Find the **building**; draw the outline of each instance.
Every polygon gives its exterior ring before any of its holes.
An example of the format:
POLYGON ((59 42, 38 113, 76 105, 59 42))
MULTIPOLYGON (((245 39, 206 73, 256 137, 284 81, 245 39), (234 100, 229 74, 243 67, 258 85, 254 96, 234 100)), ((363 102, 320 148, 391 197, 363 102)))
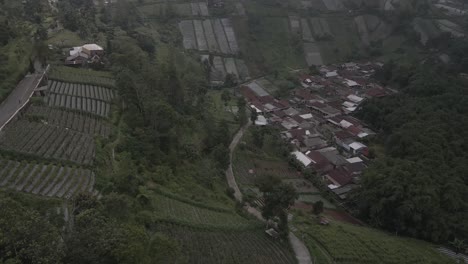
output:
POLYGON ((69 50, 69 56, 65 60, 65 65, 82 65, 90 63, 100 63, 103 55, 104 55, 104 49, 100 46, 96 44, 87 44, 78 47, 74 47, 69 50))

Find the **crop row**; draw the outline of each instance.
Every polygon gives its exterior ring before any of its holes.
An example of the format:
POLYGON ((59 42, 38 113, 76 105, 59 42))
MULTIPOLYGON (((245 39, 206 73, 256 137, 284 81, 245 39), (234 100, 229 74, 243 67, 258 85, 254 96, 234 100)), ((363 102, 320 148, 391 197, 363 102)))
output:
POLYGON ((115 90, 99 86, 95 86, 91 85, 65 82, 55 81, 51 80, 53 81, 49 81, 48 88, 51 93, 67 95, 80 97, 84 97, 109 102, 111 102, 115 95, 114 91, 115 90))
POLYGON ((252 222, 245 219, 234 213, 221 212, 199 207, 160 195, 155 195, 153 202, 153 206, 155 207, 156 217, 162 219, 173 219, 179 222, 189 223, 195 225, 232 228, 239 229, 244 229, 252 226, 252 222))
POLYGON ((21 162, 3 159, 0 159, 0 187, 3 187, 15 190, 44 196, 68 199, 81 192, 92 192, 95 180, 95 176, 90 170, 71 167, 63 167, 50 164, 44 164, 32 162, 21 161, 21 162))
MULTIPOLYGON (((214 56, 211 67, 210 77, 210 81, 214 83, 224 83, 227 73, 232 74, 236 76, 240 81, 244 81, 250 78, 248 69, 244 61, 239 59, 229 58, 223 58, 218 56, 214 56)), ((204 56, 202 58, 204 59, 208 56, 204 56)))
POLYGON ((179 28, 183 37, 183 44, 185 49, 196 49, 200 51, 207 51, 226 54, 236 54, 239 52, 239 48, 230 19, 224 19, 198 20, 184 20, 179 23, 179 28))
POLYGON ((158 225, 158 230, 169 235, 178 241, 182 248, 181 252, 185 254, 181 258, 186 257, 189 263, 204 263, 208 264, 213 263, 219 264, 226 263, 243 263, 277 264, 296 263, 296 260, 287 243, 283 241, 274 239, 268 236, 260 230, 256 231, 221 231, 203 231, 175 225, 158 225))
POLYGON ((303 237, 310 243, 319 244, 333 259, 337 263, 386 263, 390 264, 405 263, 449 263, 444 257, 439 254, 429 246, 421 246, 415 242, 411 243, 405 239, 394 237, 372 229, 355 226, 347 224, 339 224, 334 222, 329 226, 322 226, 317 223, 311 223, 305 226, 300 225, 296 225, 305 236, 303 237))
POLYGON ((111 128, 110 124, 103 119, 81 113, 66 111, 59 109, 33 105, 28 108, 27 115, 30 116, 37 116, 49 124, 66 128, 72 129, 76 131, 92 135, 99 135, 105 137, 109 136, 111 132, 111 128))
POLYGON ((0 148, 10 151, 18 152, 38 156, 42 158, 72 161, 79 164, 91 164, 93 160, 95 151, 94 140, 90 135, 73 131, 65 128, 23 120, 19 120, 9 124, 0 137, 0 148))
POLYGON ((110 103, 99 100, 60 94, 51 93, 46 97, 44 99, 48 106, 65 108, 75 110, 91 113, 97 115, 104 117, 108 117, 110 113, 111 107, 110 103))
POLYGON ((91 84, 108 87, 115 87, 115 81, 112 76, 109 72, 95 71, 87 69, 78 69, 67 67, 53 66, 49 73, 49 78, 55 80, 67 82, 71 82, 85 84, 91 84))

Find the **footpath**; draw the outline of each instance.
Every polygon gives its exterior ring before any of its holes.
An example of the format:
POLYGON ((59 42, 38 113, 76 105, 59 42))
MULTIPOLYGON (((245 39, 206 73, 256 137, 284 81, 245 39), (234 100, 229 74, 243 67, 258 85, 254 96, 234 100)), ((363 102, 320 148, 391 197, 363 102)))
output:
MULTIPOLYGON (((249 118, 249 122, 245 125, 237 132, 232 141, 229 147, 230 151, 230 164, 226 172, 226 177, 228 185, 234 190, 234 196, 237 201, 242 202, 242 194, 236 182, 232 168, 232 162, 233 152, 243 136, 245 132, 252 123, 249 118)), ((293 232, 289 232, 289 238, 290 244, 294 251, 299 264, 313 264, 312 259, 310 254, 307 248, 303 242, 295 236, 293 232)), ((259 210, 249 205, 245 205, 244 209, 257 218, 262 221, 265 221, 262 216, 259 210)))

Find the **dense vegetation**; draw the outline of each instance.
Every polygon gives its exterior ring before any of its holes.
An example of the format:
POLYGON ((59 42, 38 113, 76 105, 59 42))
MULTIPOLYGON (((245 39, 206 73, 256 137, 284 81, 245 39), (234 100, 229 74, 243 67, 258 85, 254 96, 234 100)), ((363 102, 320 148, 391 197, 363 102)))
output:
MULTIPOLYGON (((468 179, 466 175, 468 160, 468 155, 466 143, 468 124, 467 80, 459 77, 447 70, 447 66, 438 66, 436 61, 429 60, 422 64, 400 65, 389 63, 376 77, 387 83, 399 88, 398 94, 382 99, 370 100, 358 115, 380 132, 377 142, 385 147, 384 155, 378 155, 378 159, 366 172, 362 180, 362 187, 356 196, 361 214, 374 225, 403 234, 440 242, 452 241, 456 238, 465 239, 468 235, 467 217, 468 207, 468 179)), ((460 68, 460 65, 448 65, 449 69, 460 68)), ((466 60, 466 52, 463 58, 457 58, 455 62, 466 60)))

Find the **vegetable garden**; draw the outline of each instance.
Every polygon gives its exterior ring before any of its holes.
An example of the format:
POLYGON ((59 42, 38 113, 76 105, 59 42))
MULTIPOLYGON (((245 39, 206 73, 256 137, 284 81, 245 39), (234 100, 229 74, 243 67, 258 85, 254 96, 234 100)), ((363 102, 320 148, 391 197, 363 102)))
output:
POLYGON ((90 135, 73 131, 65 128, 35 122, 31 122, 24 120, 20 120, 10 124, 5 128, 4 132, 0 137, 0 147, 5 150, 28 154, 42 158, 50 159, 65 160, 80 164, 92 164, 95 148, 93 139, 90 135))
POLYGON ((51 81, 49 84, 49 92, 48 96, 44 98, 45 102, 50 106, 65 108, 70 109, 92 113, 99 116, 108 117, 110 113, 111 103, 115 96, 114 90, 105 87, 81 84, 60 82, 56 81, 51 81))
POLYGON ((155 218, 162 220, 166 220, 184 224, 210 228, 216 227, 217 228, 233 229, 237 230, 241 229, 249 229, 258 227, 255 222, 246 219, 232 212, 201 207, 161 195, 154 195, 153 204, 155 211, 155 218))
POLYGON ((323 263, 333 263, 325 259, 330 258, 336 263, 406 263, 454 263, 447 258, 439 253, 428 244, 424 242, 401 238, 389 235, 377 230, 332 221, 328 226, 320 225, 318 222, 299 216, 295 218, 294 225, 297 229, 299 234, 303 234, 307 244, 312 254, 320 255, 318 258, 324 259, 323 263), (326 252, 327 256, 323 256, 323 252, 326 252))
POLYGON ((243 264, 247 263, 270 264, 277 264, 296 263, 296 259, 287 242, 279 239, 274 239, 265 234, 261 229, 257 231, 233 232, 235 231, 207 231, 171 224, 157 224, 158 231, 166 234, 174 238, 181 246, 185 256, 181 256, 181 259, 187 258, 188 263, 202 263, 207 264, 214 263, 218 264, 227 263, 236 263, 243 264))
POLYGON ((51 164, 21 161, 16 161, 0 158, 0 187, 3 187, 20 191, 49 197, 53 197, 69 199, 79 192, 93 192, 93 188, 95 180, 95 176, 90 170, 73 167, 64 167, 51 164))
POLYGON ((49 79, 59 81, 66 82, 70 82, 82 84, 89 84, 106 87, 115 87, 115 81, 111 73, 107 72, 99 71, 95 71, 88 69, 77 69, 64 66, 53 66, 49 72, 49 79))
POLYGON ((27 109, 26 115, 31 118, 37 118, 42 120, 51 125, 63 127, 71 129, 80 132, 91 135, 99 135, 103 137, 108 137, 111 132, 111 125, 105 120, 94 116, 76 112, 65 111, 60 109, 46 107, 33 105, 27 109))

